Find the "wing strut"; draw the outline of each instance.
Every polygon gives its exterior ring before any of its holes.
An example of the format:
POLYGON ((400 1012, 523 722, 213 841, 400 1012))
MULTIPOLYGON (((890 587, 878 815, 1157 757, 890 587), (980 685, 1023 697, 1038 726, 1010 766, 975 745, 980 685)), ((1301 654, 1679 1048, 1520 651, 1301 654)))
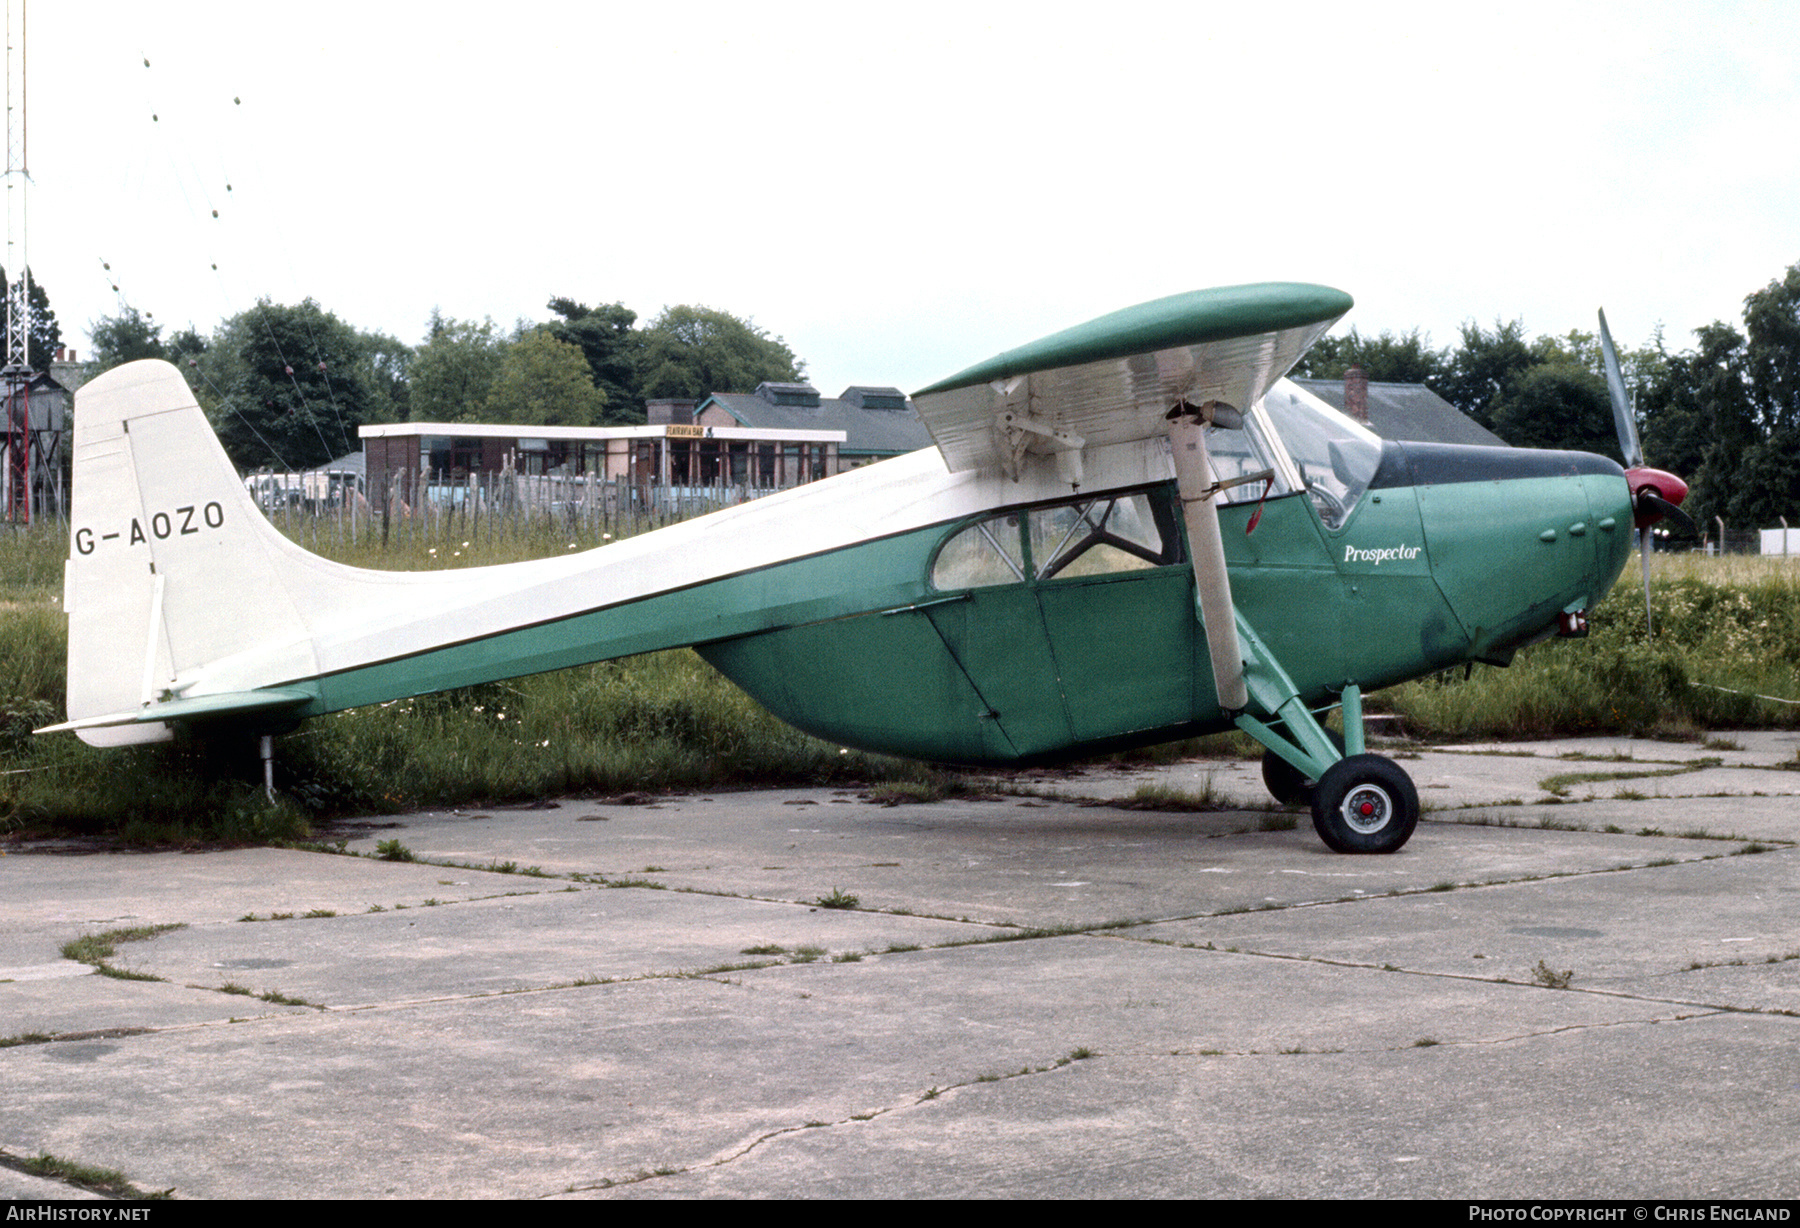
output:
POLYGON ((1213 402, 1170 421, 1169 432, 1200 607, 1215 680, 1215 689, 1221 708, 1231 714, 1240 713, 1248 704, 1247 684, 1215 500, 1219 490, 1215 483, 1204 434, 1219 403, 1213 402))
MULTIPOLYGON (((1215 480, 1204 435, 1217 414, 1219 425, 1242 420, 1237 410, 1214 400, 1198 408, 1179 404, 1168 426, 1199 604, 1220 706, 1234 723, 1313 781, 1345 756, 1298 695, 1298 689, 1270 650, 1234 606, 1218 517, 1217 497, 1224 487, 1215 480), (1271 725, 1285 728, 1286 737, 1271 725)), ((1363 753, 1359 688, 1352 684, 1345 688, 1346 738, 1350 754, 1363 753), (1357 726, 1349 729, 1353 710, 1357 726)))
POLYGON ((1264 778, 1280 801, 1310 803, 1316 832, 1337 852, 1390 853, 1405 845, 1417 823, 1419 808, 1416 790, 1408 775, 1390 760, 1365 752, 1361 724, 1361 688, 1348 681, 1340 693, 1346 731, 1343 748, 1334 743, 1277 659, 1234 606, 1218 517, 1217 498, 1223 488, 1213 477, 1205 436, 1208 426, 1242 424, 1239 410, 1214 399, 1196 408, 1184 399, 1170 412, 1168 429, 1199 603, 1220 708, 1240 728, 1266 747, 1264 778))

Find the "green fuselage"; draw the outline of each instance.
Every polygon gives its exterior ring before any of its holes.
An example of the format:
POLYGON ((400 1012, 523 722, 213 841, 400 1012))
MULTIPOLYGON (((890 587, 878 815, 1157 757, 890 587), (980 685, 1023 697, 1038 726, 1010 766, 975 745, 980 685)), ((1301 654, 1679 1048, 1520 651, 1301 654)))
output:
MULTIPOLYGON (((1011 505, 989 499, 962 516, 636 598, 284 684, 318 696, 297 717, 687 644, 786 722, 841 745, 939 762, 1000 764, 1046 760, 1220 730, 1233 724, 1218 703, 1173 481, 1011 505), (1159 541, 1132 554, 1092 550, 1077 567, 1033 557, 1052 549, 1027 529, 1074 506, 1130 502, 1145 533, 1159 541), (958 584, 944 559, 980 525, 1020 574, 958 584)), ((1348 683, 1370 691, 1476 659, 1504 664, 1518 646, 1551 633, 1563 611, 1591 610, 1617 578, 1631 550, 1631 512, 1622 469, 1597 455, 1386 443, 1374 481, 1332 530, 1304 492, 1219 509, 1236 607, 1312 708, 1328 707, 1348 683)), ((781 531, 774 506, 762 531, 781 531)), ((706 541, 705 521, 695 521, 694 543, 706 541)))
MULTIPOLYGON (((768 569, 757 583, 768 595, 814 593, 830 608, 826 615, 696 645, 704 657, 778 716, 813 734, 849 746, 935 761, 1002 764, 1140 745, 1231 727, 1218 704, 1185 556, 1107 574, 1027 576, 1015 582, 942 589, 931 584, 937 553, 975 520, 1005 523, 991 513, 768 569)), ((1387 444, 1376 482, 1337 531, 1329 531, 1305 495, 1291 495, 1259 505, 1235 504, 1220 509, 1236 607, 1278 658, 1309 705, 1326 707, 1348 682, 1370 691, 1471 660, 1506 662, 1517 647, 1551 632, 1562 612, 1591 609, 1617 578, 1631 550, 1631 512, 1621 469, 1605 459, 1573 453, 1387 444)), ((1171 482, 1143 492, 1162 510, 1173 507, 1171 482)))

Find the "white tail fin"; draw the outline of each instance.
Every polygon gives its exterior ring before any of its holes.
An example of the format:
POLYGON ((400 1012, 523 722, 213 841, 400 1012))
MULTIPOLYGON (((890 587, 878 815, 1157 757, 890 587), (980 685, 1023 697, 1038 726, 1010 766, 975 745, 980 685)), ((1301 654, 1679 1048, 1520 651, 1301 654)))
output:
MULTIPOLYGON (((110 371, 78 390, 75 415, 71 549, 65 572, 65 605, 69 617, 68 710, 72 723, 140 714, 147 705, 179 698, 200 679, 190 672, 253 647, 285 644, 292 677, 314 673, 309 635, 284 586, 279 561, 293 549, 257 510, 178 369, 162 361, 137 361, 110 371)), ((101 746, 164 740, 170 736, 167 724, 107 724, 111 727, 78 729, 84 740, 101 746)))

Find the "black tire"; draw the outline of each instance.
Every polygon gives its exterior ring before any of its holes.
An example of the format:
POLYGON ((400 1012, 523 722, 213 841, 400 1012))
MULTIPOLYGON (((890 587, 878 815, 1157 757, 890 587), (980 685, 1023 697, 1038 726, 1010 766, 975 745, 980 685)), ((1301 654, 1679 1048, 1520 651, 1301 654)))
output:
POLYGON ((1384 757, 1366 754, 1345 758, 1328 769, 1315 788, 1312 803, 1315 830, 1325 844, 1335 852, 1355 854, 1384 854, 1398 851, 1412 835, 1420 815, 1416 789, 1405 771, 1384 757))
MULTIPOLYGON (((1295 806, 1311 806, 1316 782, 1306 777, 1296 768, 1272 750, 1265 750, 1262 760, 1262 774, 1267 790, 1279 804, 1295 806)), ((1344 737, 1334 730, 1326 729, 1325 733, 1341 755, 1345 748, 1344 737)))

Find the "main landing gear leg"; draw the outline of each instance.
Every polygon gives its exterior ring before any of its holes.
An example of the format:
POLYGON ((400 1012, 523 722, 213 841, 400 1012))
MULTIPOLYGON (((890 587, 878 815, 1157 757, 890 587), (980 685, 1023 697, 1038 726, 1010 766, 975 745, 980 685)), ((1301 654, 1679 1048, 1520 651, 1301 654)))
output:
POLYGON ((1299 697, 1296 686, 1234 606, 1217 513, 1217 498, 1223 488, 1213 477, 1206 436, 1207 428, 1241 429, 1243 416, 1237 408, 1212 400, 1196 407, 1184 399, 1170 410, 1169 437, 1196 585, 1196 600, 1214 675, 1214 692, 1221 709, 1273 753, 1287 772, 1265 765, 1265 778, 1280 800, 1299 800, 1310 787, 1315 828, 1324 842, 1337 852, 1387 853, 1402 847, 1417 824, 1418 796, 1405 772, 1389 760, 1363 752, 1359 689, 1352 683, 1343 692, 1346 740, 1341 746, 1324 730, 1299 697), (1249 715, 1251 709, 1264 715, 1263 721, 1249 715))
MULTIPOLYGON (((1339 853, 1390 853, 1399 850, 1411 836, 1419 818, 1418 792, 1406 772, 1391 760, 1364 751, 1359 688, 1352 684, 1342 692, 1345 734, 1342 738, 1321 726, 1295 695, 1276 708, 1284 734, 1245 713, 1235 723, 1267 747, 1262 772, 1272 794, 1285 804, 1309 803, 1316 832, 1328 847, 1339 853)), ((1240 636, 1255 644, 1252 652, 1260 654, 1262 647, 1240 622, 1240 636)), ((1261 661, 1286 683, 1285 675, 1270 657, 1261 661)))

